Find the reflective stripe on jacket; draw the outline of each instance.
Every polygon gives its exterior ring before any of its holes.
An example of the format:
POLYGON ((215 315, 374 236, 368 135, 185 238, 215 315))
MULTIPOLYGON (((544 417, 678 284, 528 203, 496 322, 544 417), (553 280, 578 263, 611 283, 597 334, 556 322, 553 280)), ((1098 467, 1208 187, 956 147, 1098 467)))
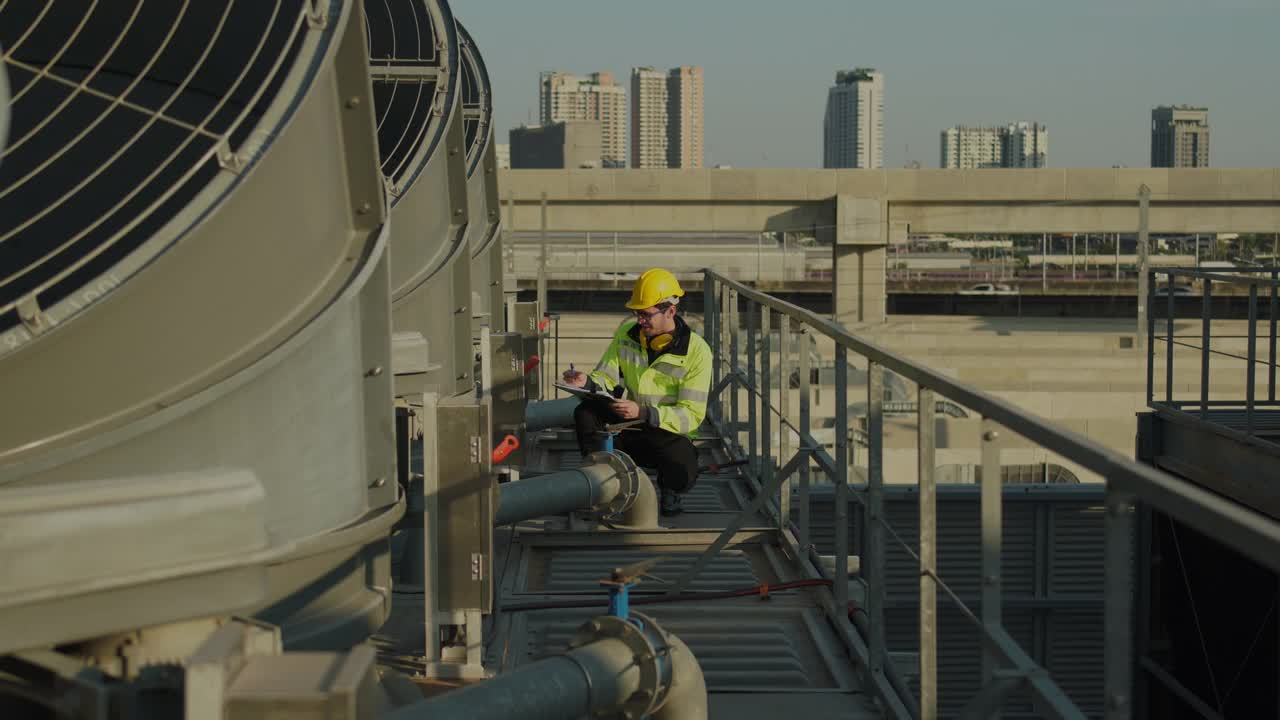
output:
POLYGON ((599 386, 611 391, 620 383, 626 388, 630 398, 643 407, 655 407, 658 414, 658 428, 694 438, 705 416, 712 375, 713 358, 708 343, 690 329, 685 343, 670 347, 649 364, 648 354, 639 341, 639 333, 636 321, 627 321, 620 326, 600 361, 589 376, 599 386))

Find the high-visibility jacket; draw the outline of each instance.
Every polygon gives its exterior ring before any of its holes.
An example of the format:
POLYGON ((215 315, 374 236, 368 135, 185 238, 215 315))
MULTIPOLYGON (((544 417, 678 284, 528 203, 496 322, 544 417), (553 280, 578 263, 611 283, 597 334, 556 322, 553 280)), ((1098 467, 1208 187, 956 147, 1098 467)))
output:
POLYGON ((642 345, 638 323, 629 320, 620 326, 600 361, 589 376, 596 385, 612 392, 620 382, 626 389, 630 398, 642 407, 642 417, 646 417, 647 408, 656 408, 657 427, 694 438, 705 416, 712 375, 713 359, 709 344, 685 325, 673 341, 649 364, 649 353, 642 345))

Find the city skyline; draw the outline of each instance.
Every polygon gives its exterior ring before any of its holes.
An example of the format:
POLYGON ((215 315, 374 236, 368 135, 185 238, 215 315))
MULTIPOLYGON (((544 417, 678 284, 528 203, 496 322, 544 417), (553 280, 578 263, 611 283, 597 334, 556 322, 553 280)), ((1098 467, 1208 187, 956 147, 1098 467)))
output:
POLYGON ((1149 166, 1150 109, 1161 105, 1185 103, 1214 109, 1213 167, 1280 166, 1280 148, 1268 120, 1280 112, 1280 94, 1257 91, 1274 85, 1270 39, 1280 27, 1280 3, 1225 1, 1210 6, 1178 0, 1129 0, 1119 3, 1086 0, 1066 6, 1030 6, 1005 0, 980 0, 961 9, 945 2, 916 2, 866 8, 794 3, 785 6, 748 0, 735 4, 735 22, 723 23, 724 7, 717 3, 693 4, 656 1, 651 13, 629 14, 615 6, 557 2, 532 8, 486 0, 474 0, 469 26, 493 48, 485 53, 495 85, 496 121, 501 130, 536 117, 536 99, 529 90, 531 68, 611 68, 620 76, 630 67, 659 62, 699 64, 715 79, 715 92, 706 97, 706 165, 818 167, 822 164, 821 131, 824 99, 835 69, 870 64, 886 74, 894 87, 885 111, 885 167, 902 167, 912 159, 929 168, 938 166, 938 129, 955 124, 980 124, 1001 118, 1033 117, 1054 129, 1054 167, 1149 166), (797 38, 804 52, 764 52, 782 37, 797 38), (621 25, 625 34, 603 31, 621 25))

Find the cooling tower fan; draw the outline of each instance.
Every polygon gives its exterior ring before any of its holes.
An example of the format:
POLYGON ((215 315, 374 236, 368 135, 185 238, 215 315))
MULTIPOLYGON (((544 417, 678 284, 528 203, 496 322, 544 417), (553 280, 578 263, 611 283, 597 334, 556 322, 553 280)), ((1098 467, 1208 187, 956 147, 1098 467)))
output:
POLYGON ((394 474, 387 210, 361 5, 351 2, 300 0, 209 3, 114 1, 92 3, 0 3, 0 45, 9 86, 9 136, 0 155, 0 457, 0 653, 56 646, 127 677, 155 655, 183 657, 202 634, 158 630, 232 614, 251 615, 280 627, 286 648, 346 649, 366 638, 386 617, 390 600, 387 536, 405 507, 394 474))
POLYGON ((398 395, 428 390, 447 396, 474 392, 474 352, 472 348, 470 260, 466 245, 468 213, 464 122, 461 101, 459 41, 455 21, 446 2, 418 0, 365 1, 370 54, 369 67, 373 87, 381 167, 391 198, 391 276, 393 325, 399 347, 412 362, 397 364, 396 391, 398 395))

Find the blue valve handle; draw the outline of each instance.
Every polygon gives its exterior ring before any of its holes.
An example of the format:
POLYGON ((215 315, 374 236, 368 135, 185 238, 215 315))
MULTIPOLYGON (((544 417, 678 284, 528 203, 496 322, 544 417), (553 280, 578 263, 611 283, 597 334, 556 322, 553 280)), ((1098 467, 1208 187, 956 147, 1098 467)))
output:
POLYGON ((616 582, 601 583, 608 587, 609 595, 609 614, 625 620, 629 620, 629 589, 633 587, 638 583, 616 582))

